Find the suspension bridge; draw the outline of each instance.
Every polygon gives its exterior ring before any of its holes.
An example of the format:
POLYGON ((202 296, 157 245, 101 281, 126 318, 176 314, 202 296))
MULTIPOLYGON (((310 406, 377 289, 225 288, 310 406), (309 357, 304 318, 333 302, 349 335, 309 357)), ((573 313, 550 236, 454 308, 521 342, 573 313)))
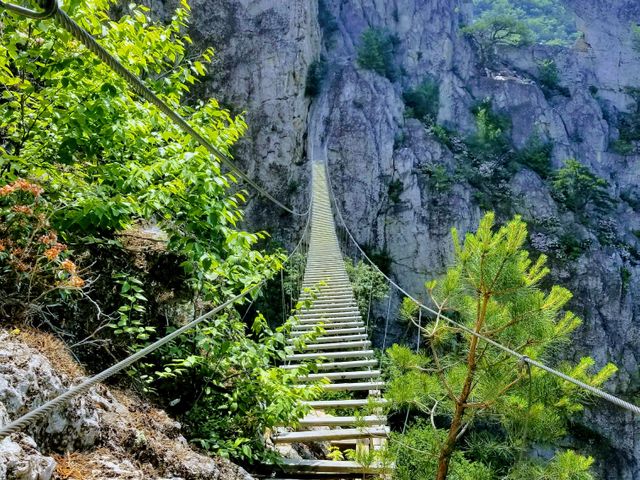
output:
POLYGON ((389 432, 382 407, 385 401, 381 394, 384 384, 380 379, 381 373, 346 271, 331 209, 324 164, 319 162, 313 164, 311 227, 306 266, 300 299, 312 301, 310 306, 301 310, 289 343, 296 344, 296 338, 321 327, 323 332, 313 342, 302 346, 300 351, 286 357, 285 369, 296 369, 304 366, 306 362, 313 362, 319 372, 300 377, 300 382, 323 381, 322 387, 328 399, 307 402, 313 413, 301 419, 296 430, 283 432, 273 436, 275 444, 325 442, 333 448, 350 450, 360 457, 375 459, 368 465, 353 460, 317 459, 283 459, 283 466, 286 471, 294 473, 317 474, 327 479, 326 474, 348 475, 353 474, 381 474, 390 468, 376 459, 375 453, 383 448, 389 432), (347 392, 352 398, 335 398, 335 392, 347 392), (353 413, 357 409, 367 410, 361 416, 353 413), (331 414, 336 411, 352 412, 348 415, 331 414), (318 293, 309 292, 310 287, 318 288, 318 293))
MULTIPOLYGON (((293 474, 300 478, 322 478, 326 480, 359 476, 386 476, 394 466, 375 460, 375 454, 384 449, 389 433, 384 411, 385 403, 381 373, 347 274, 336 232, 334 213, 347 237, 363 260, 377 268, 360 247, 349 230, 338 208, 332 211, 329 181, 325 161, 313 163, 311 211, 299 212, 285 205, 238 168, 231 159, 208 141, 171 107, 156 95, 59 7, 56 0, 42 0, 43 11, 39 12, 0 1, 0 7, 28 17, 40 19, 53 18, 114 71, 125 79, 131 90, 163 112, 168 119, 208 150, 214 160, 226 165, 229 169, 262 196, 294 216, 306 217, 311 226, 306 264, 300 297, 310 303, 299 312, 297 323, 288 342, 300 348, 287 357, 281 368, 292 369, 311 363, 314 371, 299 378, 301 387, 320 380, 325 398, 308 402, 311 412, 293 428, 283 428, 273 433, 271 439, 276 446, 315 443, 333 447, 323 449, 325 458, 303 459, 284 459, 281 468, 288 474, 293 474), (332 449, 356 451, 356 460, 345 460, 332 449), (310 343, 299 342, 300 337, 319 328, 321 333, 310 343), (358 453, 363 457, 374 459, 371 463, 358 460, 358 453), (308 287, 315 287, 318 293, 312 293, 308 287)), ((249 287, 211 310, 121 361, 91 377, 0 428, 0 441, 49 416, 71 399, 88 391, 93 385, 102 382, 180 336, 264 286, 266 279, 249 287)), ((541 362, 529 358, 437 312, 421 303, 392 279, 384 275, 390 286, 416 304, 419 314, 438 314, 440 319, 533 367, 540 369, 634 414, 640 414, 640 407, 567 375, 541 362)))

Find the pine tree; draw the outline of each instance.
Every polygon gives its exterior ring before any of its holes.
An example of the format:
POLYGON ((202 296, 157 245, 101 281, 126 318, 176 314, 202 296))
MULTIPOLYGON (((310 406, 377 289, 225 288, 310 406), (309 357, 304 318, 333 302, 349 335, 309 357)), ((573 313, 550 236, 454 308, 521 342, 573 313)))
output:
MULTIPOLYGON (((554 351, 569 341, 569 335, 580 323, 579 318, 564 308, 573 295, 566 289, 555 285, 547 293, 541 289, 541 282, 549 272, 544 255, 533 261, 523 246, 527 236, 526 224, 517 216, 502 228, 494 229, 494 214, 488 213, 482 220, 476 234, 468 234, 461 245, 457 232, 453 230, 455 261, 441 280, 427 283, 426 287, 440 315, 422 328, 431 355, 416 355, 397 345, 387 352, 393 366, 389 392, 392 402, 399 406, 418 408, 431 414, 431 418, 444 416, 449 419, 447 431, 433 437, 437 445, 437 461, 432 462, 436 480, 447 479, 451 462, 464 438, 465 452, 470 460, 489 465, 501 475, 508 475, 510 471, 554 468, 569 463, 561 461, 569 453, 560 452, 554 462, 544 466, 524 461, 523 454, 532 442, 551 444, 566 433, 567 420, 583 408, 579 402, 582 393, 572 386, 543 372, 529 368, 517 358, 445 321, 442 315, 454 318, 469 329, 530 358, 549 361, 554 351), (509 454, 496 461, 497 447, 509 454)), ((600 385, 616 371, 611 363, 595 374, 589 373, 594 363, 591 358, 583 358, 577 366, 560 365, 566 372, 593 385, 600 385)), ((581 462, 573 462, 582 473, 592 460, 573 453, 581 462)))

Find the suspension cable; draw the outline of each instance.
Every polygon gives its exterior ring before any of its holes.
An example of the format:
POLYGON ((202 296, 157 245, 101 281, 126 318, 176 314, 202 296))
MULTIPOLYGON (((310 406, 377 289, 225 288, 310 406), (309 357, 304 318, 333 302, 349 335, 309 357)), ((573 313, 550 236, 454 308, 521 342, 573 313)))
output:
POLYGON ((324 163, 329 192, 337 216, 348 237, 368 262, 374 268, 396 288, 400 292, 410 299, 419 307, 432 314, 437 315, 448 323, 465 332, 499 349, 523 362, 546 372, 575 385, 613 404, 636 414, 640 414, 640 407, 624 400, 616 396, 568 375, 541 362, 530 358, 462 324, 423 304, 411 295, 377 267, 377 266, 367 255, 350 232, 342 215, 335 196, 328 169, 328 165, 326 161, 324 163))
POLYGON ((235 174, 241 178, 261 195, 285 211, 296 216, 305 216, 308 212, 297 212, 281 202, 253 180, 235 164, 228 155, 210 142, 201 134, 190 125, 184 117, 162 100, 136 75, 129 70, 117 59, 98 43, 94 37, 69 17, 67 13, 59 7, 57 0, 43 0, 43 12, 35 12, 16 5, 0 1, 0 6, 8 10, 30 18, 47 18, 54 17, 59 23, 66 30, 119 76, 124 79, 133 91, 155 106, 176 125, 200 144, 216 159, 226 166, 235 174))

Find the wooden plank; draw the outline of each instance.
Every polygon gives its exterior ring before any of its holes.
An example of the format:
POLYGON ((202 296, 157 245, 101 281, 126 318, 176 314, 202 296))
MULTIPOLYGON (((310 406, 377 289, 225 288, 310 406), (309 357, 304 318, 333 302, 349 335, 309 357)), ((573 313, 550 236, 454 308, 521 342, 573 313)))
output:
POLYGON ((295 354, 289 355, 284 358, 287 360, 303 360, 327 358, 327 359, 336 358, 354 358, 373 357, 374 353, 373 350, 356 350, 354 351, 326 352, 311 353, 295 354))
POLYGON ((363 348, 370 347, 371 343, 369 340, 361 340, 359 341, 342 342, 328 343, 320 343, 308 344, 304 346, 304 351, 318 350, 323 351, 327 350, 344 349, 363 348))
POLYGON ((370 397, 368 399, 340 400, 307 401, 301 402, 301 404, 308 405, 315 409, 342 408, 359 408, 367 406, 370 404, 378 406, 379 405, 387 405, 389 401, 381 397, 370 397))
MULTIPOLYGON (((330 336, 324 336, 318 337, 313 340, 316 343, 324 343, 343 342, 347 342, 361 340, 365 340, 368 338, 366 334, 352 334, 354 335, 330 336)), ((287 343, 292 344, 296 342, 296 339, 291 338, 287 339, 287 343)))
POLYGON ((339 428, 326 430, 317 430, 303 431, 287 432, 275 435, 271 437, 275 444, 286 443, 304 443, 345 439, 360 438, 384 438, 388 437, 389 431, 389 427, 364 427, 362 428, 353 428, 343 429, 339 428))
POLYGON ((384 388, 385 384, 386 383, 378 381, 376 382, 364 382, 342 383, 333 383, 320 385, 321 388, 326 391, 356 391, 379 390, 384 388))
MULTIPOLYGON (((378 360, 374 359, 369 359, 365 360, 348 361, 338 362, 334 362, 318 363, 315 367, 319 370, 334 370, 356 368, 361 367, 374 366, 378 366, 378 360)), ((302 364, 294 364, 290 365, 284 365, 279 368, 290 369, 299 368, 303 366, 302 364)))
POLYGON ((299 421, 299 425, 304 427, 333 426, 354 426, 354 427, 362 425, 372 426, 385 425, 388 417, 384 416, 370 415, 361 417, 351 416, 332 416, 328 415, 324 416, 317 416, 309 415, 299 421))
POLYGON ((381 370, 369 370, 359 371, 334 372, 315 373, 299 377, 299 381, 314 381, 323 379, 327 379, 331 381, 357 379, 367 379, 380 377, 381 373, 381 370))

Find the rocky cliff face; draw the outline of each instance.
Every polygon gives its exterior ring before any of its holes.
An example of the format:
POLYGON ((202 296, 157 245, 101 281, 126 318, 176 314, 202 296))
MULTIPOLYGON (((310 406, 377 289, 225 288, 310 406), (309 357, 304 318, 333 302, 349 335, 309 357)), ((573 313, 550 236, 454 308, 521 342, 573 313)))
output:
MULTIPOLYGON (((190 32, 197 45, 215 46, 216 59, 208 79, 199 95, 214 96, 237 113, 244 113, 250 129, 235 153, 235 157, 252 178, 267 179, 270 193, 304 209, 307 201, 308 170, 305 164, 308 109, 311 101, 305 96, 306 73, 312 61, 318 57, 320 49, 320 37, 317 19, 317 2, 313 0, 297 0, 282 2, 267 0, 197 0, 191 3, 194 12, 190 32)), ((272 228, 275 221, 282 232, 300 229, 299 222, 259 197, 253 197, 247 212, 253 226, 272 228)))
MULTIPOLYGON (((638 238, 633 232, 640 229, 640 156, 615 154, 609 146, 618 137, 618 118, 636 107, 628 88, 640 88, 640 53, 633 49, 631 22, 640 22, 640 6, 634 0, 566 0, 566 6, 575 12, 578 28, 585 35, 572 48, 536 46, 499 51, 493 65, 481 65, 476 51, 459 30, 469 20, 470 4, 463 0, 324 0, 319 13, 325 28, 322 40, 318 30, 318 3, 312 0, 283 1, 198 0, 194 6, 196 40, 215 44, 221 62, 207 91, 246 111, 251 130, 240 152, 254 177, 302 208, 307 155, 327 157, 338 200, 359 243, 389 251, 393 274, 406 289, 422 296, 424 279, 441 274, 451 257, 450 227, 465 231, 475 227, 481 215, 474 188, 463 178, 453 176, 461 156, 416 119, 406 118, 402 92, 430 76, 440 85, 440 105, 436 121, 464 136, 475 129, 471 106, 488 97, 494 109, 511 119, 510 139, 515 149, 522 148, 534 134, 553 142, 552 163, 556 169, 573 156, 609 183, 609 192, 615 202, 604 218, 589 223, 563 208, 551 195, 549 182, 525 167, 493 186, 507 198, 506 210, 521 214, 533 225, 532 248, 552 257, 554 279, 576 293, 572 307, 584 320, 571 356, 592 355, 600 365, 613 360, 621 371, 607 388, 634 399, 639 389, 640 331, 637 320, 640 313, 638 238), (368 27, 384 28, 397 38, 394 60, 399 74, 393 81, 356 66, 356 53, 361 33, 368 27), (303 96, 307 67, 322 51, 329 67, 320 95, 311 102, 303 96), (550 92, 541 87, 538 63, 552 59, 558 67, 561 91, 550 92), (562 243, 567 235, 580 238, 583 248, 569 261, 562 243), (446 190, 432 180, 435 167, 453 178, 446 190)), ((584 422, 595 434, 593 441, 608 444, 612 452, 605 478, 625 479, 640 478, 640 428, 618 411, 600 404, 585 414, 584 422)), ((250 213, 256 225, 265 226, 268 208, 257 202, 250 213)), ((495 165, 485 164, 479 168, 490 182, 495 165)))
MULTIPOLYGON (((125 480, 161 479, 165 478, 191 480, 249 480, 253 478, 242 469, 223 459, 214 459, 193 451, 180 433, 180 424, 167 416, 163 411, 153 408, 139 400, 99 385, 28 429, 26 433, 14 434, 0 442, 0 480, 39 480, 80 478, 88 480, 118 479, 125 480)), ((63 343, 46 334, 25 332, 17 333, 0 330, 0 427, 4 425, 63 392, 82 379, 82 371, 66 352, 63 343)))

